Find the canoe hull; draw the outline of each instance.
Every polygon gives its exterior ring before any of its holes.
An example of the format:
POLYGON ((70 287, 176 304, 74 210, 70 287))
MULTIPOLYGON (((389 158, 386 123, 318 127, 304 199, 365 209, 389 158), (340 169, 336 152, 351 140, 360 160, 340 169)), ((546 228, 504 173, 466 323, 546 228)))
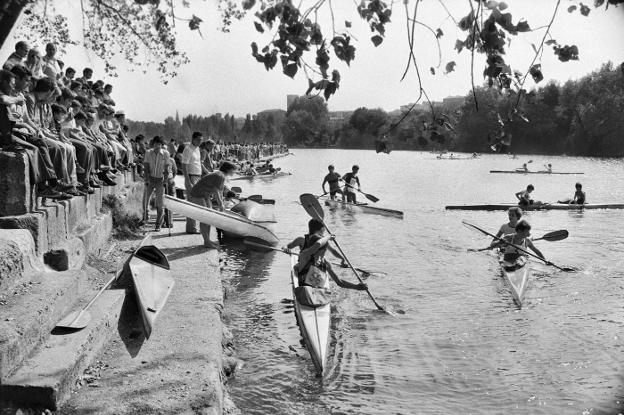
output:
POLYGON ((244 200, 232 207, 230 211, 241 215, 254 222, 264 222, 273 223, 277 222, 275 211, 275 204, 263 204, 250 200, 244 200))
POLYGON ((395 210, 382 208, 365 204, 356 204, 334 200, 328 199, 325 201, 325 205, 332 209, 336 209, 340 208, 352 212, 373 214, 398 218, 403 220, 404 214, 402 211, 395 210))
MULTIPOLYGON (((584 210, 607 209, 624 209, 624 203, 620 204, 587 204, 583 205, 567 204, 560 204, 556 203, 552 204, 536 204, 521 208, 525 211, 544 210, 584 210)), ((517 204, 485 204, 481 205, 452 205, 444 207, 447 210, 471 210, 502 211, 507 210, 512 207, 517 207, 517 204)))
POLYGON ((215 227, 233 235, 243 238, 249 237, 259 239, 273 246, 279 244, 279 238, 268 228, 252 221, 241 215, 227 211, 223 212, 216 210, 207 208, 190 202, 165 195, 164 204, 165 208, 182 215, 215 227))
POLYGON ((131 273, 139 311, 143 322, 146 338, 150 338, 157 317, 163 308, 174 285, 174 281, 171 275, 167 258, 159 249, 152 245, 147 245, 139 248, 133 255, 128 264, 131 273))
POLYGON ((530 171, 526 172, 522 171, 515 171, 495 170, 490 170, 490 173, 503 174, 544 174, 549 175, 547 174, 558 175, 580 175, 585 174, 582 172, 559 172, 537 171, 530 171))
POLYGON ((519 308, 521 308, 528 285, 531 274, 528 258, 524 256, 520 256, 518 260, 512 263, 505 261, 501 253, 499 256, 499 264, 504 278, 510 289, 514 301, 519 308))
POLYGON ((275 174, 266 174, 248 175, 244 175, 236 177, 230 179, 230 181, 241 180, 250 180, 248 181, 257 180, 271 180, 282 177, 286 177, 291 175, 291 173, 281 172, 279 172, 275 174))
MULTIPOLYGON (((293 267, 298 263, 296 257, 291 254, 291 279, 295 309, 297 320, 304 343, 309 352, 313 362, 319 374, 324 375, 327 368, 327 354, 329 349, 331 308, 329 304, 314 308, 299 304, 295 295, 295 289, 299 286, 298 277, 293 267)), ((329 286, 329 280, 326 285, 329 286)))

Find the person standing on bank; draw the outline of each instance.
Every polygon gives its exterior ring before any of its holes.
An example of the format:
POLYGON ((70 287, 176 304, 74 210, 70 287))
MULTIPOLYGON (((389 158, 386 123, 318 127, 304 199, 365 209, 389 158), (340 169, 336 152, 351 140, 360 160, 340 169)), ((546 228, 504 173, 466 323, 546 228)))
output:
POLYGON ((343 191, 343 202, 345 201, 345 197, 347 202, 355 204, 357 203, 356 198, 356 185, 358 190, 360 189, 360 183, 359 179, 357 175, 359 170, 359 166, 355 164, 352 168, 352 172, 345 174, 341 179, 345 184, 343 191))
POLYGON ((169 152, 164 149, 164 141, 160 136, 156 136, 152 141, 152 149, 148 150, 145 155, 143 161, 144 165, 145 191, 143 201, 143 219, 146 223, 149 217, 148 213, 150 197, 155 191, 155 206, 157 210, 157 216, 155 226, 155 231, 160 231, 163 218, 164 192, 165 183, 167 182, 171 165, 169 152))
MULTIPOLYGON (((201 132, 194 132, 192 135, 191 144, 185 147, 181 157, 181 166, 185 181, 185 187, 188 193, 193 187, 201 179, 202 173, 201 153, 200 146, 203 138, 201 132)), ((193 234, 199 233, 199 222, 193 219, 187 218, 186 225, 186 233, 193 234)))
MULTIPOLYGON (((234 174, 236 167, 232 162, 224 161, 221 165, 218 171, 210 173, 200 179, 189 191, 189 202, 212 209, 212 198, 216 201, 218 210, 225 211, 224 200, 224 192, 226 179, 234 174)), ((219 244, 210 240, 210 234, 211 226, 201 222, 200 228, 204 241, 204 246, 213 249, 218 249, 219 244)))

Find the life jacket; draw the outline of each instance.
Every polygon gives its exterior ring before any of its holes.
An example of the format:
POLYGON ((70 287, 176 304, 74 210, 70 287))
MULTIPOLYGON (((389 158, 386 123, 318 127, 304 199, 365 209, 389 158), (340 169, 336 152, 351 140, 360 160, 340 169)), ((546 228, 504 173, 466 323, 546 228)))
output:
MULTIPOLYGON (((326 267, 325 258, 324 258, 327 247, 323 246, 313 254, 312 254, 306 264, 298 263, 298 270, 299 284, 309 286, 320 288, 325 287, 327 280, 326 267)), ((306 249, 314 245, 321 237, 317 235, 304 235, 304 244, 301 250, 302 252, 306 249)))

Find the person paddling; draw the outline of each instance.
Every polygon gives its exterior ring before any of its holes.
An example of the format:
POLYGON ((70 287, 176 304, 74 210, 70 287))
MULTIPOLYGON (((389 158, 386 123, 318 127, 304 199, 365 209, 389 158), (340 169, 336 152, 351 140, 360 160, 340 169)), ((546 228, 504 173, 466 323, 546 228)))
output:
POLYGON ((536 248, 530 238, 531 234, 530 235, 531 225, 525 220, 520 220, 515 227, 515 233, 509 235, 505 235, 502 239, 506 242, 498 241, 492 244, 490 248, 499 248, 504 255, 504 260, 513 263, 517 261, 520 256, 526 256, 526 254, 517 249, 515 246, 525 250, 530 249, 541 258, 545 260, 544 256, 539 249, 536 248), (511 244, 516 246, 509 245, 511 244))
POLYGON ((515 195, 518 200, 518 205, 521 207, 526 207, 532 205, 534 202, 531 197, 531 194, 534 190, 534 186, 530 183, 525 190, 517 192, 515 195))
POLYGON ((558 201, 558 203, 567 204, 571 204, 584 205, 586 202, 586 195, 584 191, 582 189, 582 184, 580 183, 576 183, 575 186, 575 191, 574 195, 572 199, 566 199, 562 201, 558 201))
POLYGON ((325 253, 329 251, 336 256, 344 261, 341 255, 329 245, 329 241, 333 239, 333 235, 325 235, 325 228, 322 222, 316 219, 311 219, 308 223, 308 234, 302 237, 297 237, 284 248, 284 252, 291 253, 292 248, 299 247, 300 251, 299 255, 299 259, 295 269, 297 273, 300 287, 311 287, 316 290, 304 289, 294 293, 301 303, 312 306, 317 306, 323 304, 314 304, 315 296, 317 301, 321 299, 329 294, 323 291, 325 287, 327 279, 327 274, 329 274, 336 284, 342 288, 361 290, 367 290, 368 286, 364 283, 355 284, 340 279, 333 269, 331 265, 325 258, 325 253))
MULTIPOLYGON (((224 200, 224 192, 226 179, 234 174, 236 167, 232 162, 224 161, 220 166, 219 170, 208 174, 200 179, 189 191, 189 201, 208 208, 212 208, 212 199, 216 200, 218 210, 225 211, 224 200)), ((210 234, 211 226, 200 222, 200 231, 204 240, 204 246, 210 248, 217 249, 220 244, 210 241, 210 234)))
POLYGON ((513 207, 508 210, 508 214, 509 222, 502 225, 496 235, 492 243, 493 244, 498 240, 496 239, 506 235, 512 234, 516 232, 516 226, 518 222, 521 218, 523 213, 519 207, 513 207))
POLYGON ((553 164, 549 163, 543 166, 545 167, 548 173, 552 173, 552 165, 553 164))
POLYGON ((523 172, 529 172, 527 163, 524 163, 522 167, 521 168, 517 168, 516 171, 523 172))
POLYGON ((339 182, 340 178, 341 180, 341 175, 335 171, 335 167, 332 165, 328 166, 329 173, 325 177, 322 184, 323 194, 329 193, 325 189, 325 184, 328 183, 329 185, 329 192, 331 200, 335 200, 336 193, 342 193, 339 182))
POLYGON ((356 189, 356 184, 359 191, 360 187, 360 183, 359 178, 357 175, 359 171, 359 166, 355 164, 352 168, 352 172, 345 174, 341 179, 345 184, 343 191, 343 203, 346 197, 346 201, 350 203, 357 204, 355 189, 356 189))

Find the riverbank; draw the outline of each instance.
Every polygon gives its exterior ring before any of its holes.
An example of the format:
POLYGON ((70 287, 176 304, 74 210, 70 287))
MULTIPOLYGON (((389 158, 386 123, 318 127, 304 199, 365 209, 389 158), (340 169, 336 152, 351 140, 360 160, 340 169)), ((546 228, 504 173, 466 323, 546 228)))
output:
POLYGON ((204 249, 200 235, 184 234, 185 221, 181 218, 176 220, 170 237, 166 231, 153 235, 151 243, 158 247, 169 259, 175 284, 167 303, 157 319, 155 329, 148 341, 144 337, 133 294, 127 295, 123 308, 132 312, 122 313, 119 323, 119 335, 106 345, 103 354, 85 372, 71 397, 60 409, 60 413, 71 414, 97 413, 102 414, 237 414, 225 388, 228 374, 234 370, 227 364, 232 353, 232 340, 222 321, 223 295, 217 251, 204 249))

